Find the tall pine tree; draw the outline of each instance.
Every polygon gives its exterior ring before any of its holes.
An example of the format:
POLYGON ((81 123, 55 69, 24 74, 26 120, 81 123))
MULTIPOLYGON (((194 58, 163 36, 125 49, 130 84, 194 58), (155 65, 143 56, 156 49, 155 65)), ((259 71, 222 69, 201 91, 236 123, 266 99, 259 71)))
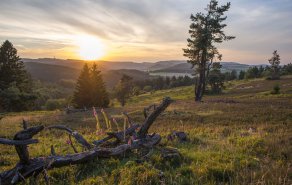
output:
POLYGON ((105 84, 102 77, 101 72, 102 71, 98 71, 97 67, 98 66, 94 63, 91 70, 91 77, 92 91, 93 105, 97 107, 107 107, 109 104, 109 98, 108 94, 106 90, 105 84))
POLYGON ((280 77, 280 56, 277 52, 277 51, 276 49, 273 53, 273 56, 268 60, 271 65, 271 77, 269 77, 273 80, 279 79, 280 77))
POLYGON ((192 22, 189 29, 190 38, 186 41, 188 41, 187 49, 183 49, 185 56, 189 58, 188 62, 192 64, 196 69, 198 76, 195 85, 195 101, 201 101, 205 90, 208 68, 212 63, 215 58, 221 59, 222 55, 218 51, 214 44, 229 40, 236 38, 232 36, 226 36, 223 30, 227 25, 223 23, 227 17, 223 14, 230 9, 230 2, 222 6, 218 6, 218 0, 211 0, 207 8, 207 14, 197 13, 194 17, 193 13, 190 18, 192 22))
POLYGON ((88 107, 86 108, 93 106, 91 89, 92 89, 91 81, 90 70, 87 64, 84 64, 83 68, 78 79, 77 80, 76 87, 73 98, 73 102, 75 103, 76 107, 81 108, 88 107))
POLYGON ((0 110, 11 111, 16 111, 29 110, 32 106, 32 104, 36 97, 32 93, 32 81, 29 74, 27 72, 24 67, 24 65, 20 58, 17 54, 17 50, 13 47, 12 43, 7 40, 0 46, 0 98, 1 96, 0 103, 0 110))
POLYGON ((104 83, 102 77, 101 72, 97 69, 97 65, 93 64, 91 69, 89 68, 87 64, 85 64, 83 68, 77 81, 76 88, 76 89, 74 93, 73 101, 78 108, 89 107, 107 107, 109 104, 109 97, 104 83))

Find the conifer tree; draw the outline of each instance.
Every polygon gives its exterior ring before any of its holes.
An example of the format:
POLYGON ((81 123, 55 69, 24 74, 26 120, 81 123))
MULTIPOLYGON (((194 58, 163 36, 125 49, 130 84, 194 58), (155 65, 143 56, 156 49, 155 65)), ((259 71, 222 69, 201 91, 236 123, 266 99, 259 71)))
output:
POLYGON ((224 86, 224 76, 221 72, 222 65, 218 62, 214 63, 213 63, 209 76, 208 82, 211 87, 211 91, 216 94, 221 93, 222 89, 224 86))
POLYGON ((98 71, 97 67, 98 66, 94 63, 91 70, 91 77, 92 91, 93 105, 97 107, 107 107, 109 104, 109 98, 108 94, 106 90, 105 84, 102 77, 101 72, 102 71, 98 71))
POLYGON ((89 108, 90 107, 107 107, 109 104, 109 98, 101 73, 97 68, 97 64, 93 64, 91 69, 89 68, 87 64, 85 64, 82 71, 81 72, 76 85, 76 89, 74 93, 73 102, 75 103, 76 107, 81 108, 85 107, 89 108))
POLYGON ((218 51, 214 44, 229 40, 236 38, 232 36, 226 36, 223 30, 227 25, 223 23, 227 17, 223 14, 230 9, 230 2, 222 6, 218 6, 218 0, 211 0, 207 8, 207 13, 197 13, 194 17, 193 13, 190 18, 192 22, 189 29, 190 38, 187 40, 188 44, 186 49, 183 49, 185 56, 189 58, 188 62, 192 64, 195 68, 198 75, 195 85, 195 101, 201 101, 205 90, 207 76, 208 66, 212 63, 215 58, 221 59, 222 55, 218 51))
POLYGON ((115 91, 116 97, 119 102, 120 102, 121 106, 123 106, 125 105, 128 98, 129 98, 132 87, 132 77, 131 77, 127 75, 123 75, 121 79, 117 85, 116 84, 115 91))
POLYGON ((19 111, 31 109, 33 101, 37 98, 32 94, 32 81, 29 75, 25 69, 24 65, 20 58, 17 54, 16 48, 14 48, 12 43, 7 40, 0 46, 0 98, 1 96, 0 103, 0 110, 2 109, 6 111, 19 111))
POLYGON ((277 50, 276 49, 273 53, 273 56, 268 60, 271 65, 271 79, 276 80, 274 79, 279 79, 280 77, 280 57, 278 53, 277 54, 277 50))
POLYGON ((93 106, 91 89, 92 89, 91 81, 90 70, 87 64, 84 64, 84 66, 82 70, 78 79, 77 80, 76 87, 73 98, 73 101, 78 108, 91 107, 93 106))

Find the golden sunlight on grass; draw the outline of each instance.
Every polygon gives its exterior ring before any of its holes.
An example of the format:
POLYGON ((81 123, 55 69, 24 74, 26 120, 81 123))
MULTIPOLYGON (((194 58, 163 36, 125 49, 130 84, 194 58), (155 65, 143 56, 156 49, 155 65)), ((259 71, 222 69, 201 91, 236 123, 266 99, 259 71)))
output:
POLYGON ((82 59, 87 60, 95 60, 99 59, 105 55, 105 47, 103 43, 97 38, 92 36, 84 35, 80 35, 82 36, 77 36, 76 40, 76 44, 79 48, 79 55, 82 59))

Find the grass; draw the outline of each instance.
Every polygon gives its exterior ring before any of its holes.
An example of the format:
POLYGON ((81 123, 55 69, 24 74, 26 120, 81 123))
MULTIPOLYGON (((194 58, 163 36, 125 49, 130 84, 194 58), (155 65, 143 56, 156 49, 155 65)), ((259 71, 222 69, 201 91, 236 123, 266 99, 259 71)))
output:
MULTIPOLYGON (((96 159, 91 163, 55 169, 49 172, 50 179, 52 184, 292 184, 292 77, 289 76, 276 81, 268 81, 263 79, 246 81, 233 81, 226 85, 226 89, 222 95, 205 96, 203 103, 194 103, 193 98, 193 87, 182 87, 169 90, 165 90, 133 97, 125 108, 117 107, 105 110, 116 118, 122 126, 123 121, 120 115, 121 111, 128 111, 135 122, 143 122, 142 110, 144 106, 158 102, 165 96, 169 96, 176 100, 157 120, 149 132, 160 133, 163 137, 159 147, 173 147, 178 149, 182 156, 165 160, 156 148, 147 162, 137 162, 141 153, 132 153, 122 157, 102 160, 96 159), (189 138, 189 142, 183 143, 167 141, 166 136, 173 130, 186 132, 189 138), (280 84, 280 94, 270 94, 275 84, 280 84)), ((95 135, 95 121, 92 113, 79 113, 67 115, 60 111, 50 111, 46 112, 36 112, 10 113, 0 120, 0 137, 13 138, 13 134, 21 129, 21 122, 23 118, 29 121, 30 125, 39 125, 64 124, 84 134, 86 138, 91 141, 99 137, 95 135)), ((74 153, 66 141, 68 137, 64 133, 57 131, 45 131, 36 136, 41 143, 31 145, 29 149, 32 157, 49 155, 50 145, 54 144, 57 154, 74 153)), ((18 159, 13 147, 0 145, 0 171, 9 169, 14 166, 18 159)), ((40 184, 44 183, 42 177, 27 183, 33 183, 40 184)))

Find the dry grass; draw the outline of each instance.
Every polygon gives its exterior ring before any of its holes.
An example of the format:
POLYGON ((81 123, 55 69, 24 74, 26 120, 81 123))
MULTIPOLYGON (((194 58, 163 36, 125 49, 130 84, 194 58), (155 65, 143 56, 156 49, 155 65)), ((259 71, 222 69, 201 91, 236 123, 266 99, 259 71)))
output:
MULTIPOLYGON (((164 160, 156 150, 149 161, 141 164, 135 162, 139 154, 131 155, 125 158, 102 160, 97 160, 90 164, 57 169, 50 172, 52 184, 292 184, 292 178, 292 88, 292 77, 287 77, 279 81, 265 81, 261 80, 251 81, 239 81, 230 83, 224 94, 217 96, 206 96, 203 103, 195 103, 192 99, 193 94, 192 87, 177 88, 172 90, 158 91, 153 94, 147 94, 132 98, 128 105, 124 108, 111 108, 106 111, 116 116, 121 125, 123 120, 117 116, 124 110, 129 112, 134 121, 141 122, 143 118, 141 110, 145 105, 157 102, 164 96, 169 96, 176 100, 156 122, 151 129, 151 132, 161 133, 163 137, 161 145, 178 148, 182 154, 182 158, 175 158, 171 160, 164 160), (190 141, 186 143, 171 142, 166 140, 166 135, 174 130, 187 132, 190 141), (269 94, 275 83, 279 83, 281 88, 281 94, 273 95, 269 94)), ((42 124, 64 124, 81 132, 89 140, 96 140, 94 118, 91 113, 80 113, 67 115, 61 112, 37 112, 6 115, 0 122, 0 137, 12 138, 14 133, 21 129, 20 124, 23 117, 33 125, 42 124)), ((32 156, 49 155, 49 145, 54 144, 58 154, 73 153, 72 149, 66 144, 67 136, 57 131, 52 132, 44 131, 37 136, 41 142, 30 147, 32 156)), ((1 146, 0 171, 13 167, 17 160, 13 147, 1 146)), ((37 183, 43 183, 43 179, 38 179, 37 183)))

